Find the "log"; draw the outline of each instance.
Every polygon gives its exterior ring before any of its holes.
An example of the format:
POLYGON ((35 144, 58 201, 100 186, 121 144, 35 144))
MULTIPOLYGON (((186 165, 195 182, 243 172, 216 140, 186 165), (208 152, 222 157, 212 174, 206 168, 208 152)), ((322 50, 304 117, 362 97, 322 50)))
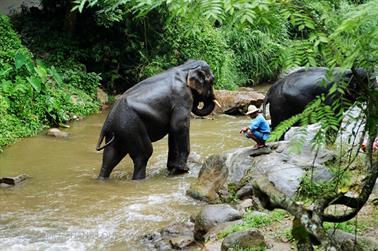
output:
POLYGON ((8 185, 12 185, 13 186, 18 184, 22 182, 28 178, 29 178, 29 176, 25 174, 23 174, 13 177, 2 177, 4 178, 0 179, 0 183, 4 183, 8 185))

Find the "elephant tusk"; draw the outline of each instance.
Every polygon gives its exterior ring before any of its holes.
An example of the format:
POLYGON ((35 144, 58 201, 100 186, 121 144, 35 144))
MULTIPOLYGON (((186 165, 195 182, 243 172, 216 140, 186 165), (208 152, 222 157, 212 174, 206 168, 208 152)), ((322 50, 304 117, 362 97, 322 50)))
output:
POLYGON ((213 101, 219 108, 223 108, 222 107, 219 102, 215 99, 213 101))

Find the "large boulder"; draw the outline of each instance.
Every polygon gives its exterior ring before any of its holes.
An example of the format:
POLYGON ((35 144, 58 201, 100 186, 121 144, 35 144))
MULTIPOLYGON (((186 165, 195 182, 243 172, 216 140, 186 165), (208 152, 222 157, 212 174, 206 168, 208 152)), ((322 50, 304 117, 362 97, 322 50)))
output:
POLYGON ((267 246, 264 237, 260 231, 252 228, 244 231, 233 233, 229 235, 223 240, 221 248, 221 251, 226 251, 238 249, 246 249, 261 250, 266 248, 267 246))
POLYGON ((226 181, 228 174, 228 170, 225 166, 225 162, 224 157, 217 155, 213 155, 208 158, 203 165, 199 173, 198 178, 195 182, 192 183, 190 188, 187 192, 188 195, 196 199, 202 200, 206 201, 210 203, 220 203, 220 199, 218 193, 220 189, 226 181))
POLYGON ((313 151, 310 143, 315 134, 318 127, 317 125, 312 125, 305 129, 295 128, 290 129, 285 137, 286 141, 281 141, 268 144, 269 151, 265 151, 259 154, 253 154, 257 152, 250 147, 239 148, 228 151, 220 155, 224 160, 224 165, 228 170, 228 176, 225 184, 235 183, 242 186, 238 187, 240 188, 260 175, 267 176, 270 181, 273 182, 278 189, 290 197, 294 196, 298 188, 303 177, 308 170, 313 170, 317 177, 317 181, 325 181, 331 179, 332 175, 326 170, 325 163, 335 158, 335 155, 324 147, 321 147, 318 152, 313 151), (297 141, 304 142, 304 145, 295 151, 297 141), (246 176, 250 177, 247 182, 243 181, 246 176), (300 133, 305 130, 305 134, 300 133))
POLYGON ((342 244, 341 245, 342 250, 347 251, 358 251, 362 250, 367 251, 374 251, 378 250, 378 243, 376 238, 364 237, 366 236, 361 235, 357 235, 353 233, 348 233, 338 229, 334 230, 333 229, 328 231, 329 234, 334 236, 338 243, 342 244))
POLYGON ((227 204, 217 204, 215 205, 206 205, 199 213, 195 218, 194 235, 195 239, 200 241, 204 241, 204 235, 212 228, 219 224, 240 219, 242 217, 241 213, 227 204))
POLYGON ((257 107, 261 106, 265 97, 264 95, 260 93, 255 91, 251 88, 244 88, 238 91, 218 90, 215 91, 215 95, 217 99, 222 106, 223 109, 217 108, 216 112, 222 112, 226 114, 233 115, 241 115, 245 113, 247 109, 248 105, 252 104, 257 107))
POLYGON ((337 136, 336 143, 338 145, 343 145, 345 148, 345 145, 349 145, 351 148, 356 147, 361 147, 357 145, 361 142, 358 139, 362 136, 365 125, 364 117, 364 113, 362 112, 361 108, 354 106, 349 109, 348 110, 345 114, 337 136), (356 138, 357 140, 354 139, 356 138))

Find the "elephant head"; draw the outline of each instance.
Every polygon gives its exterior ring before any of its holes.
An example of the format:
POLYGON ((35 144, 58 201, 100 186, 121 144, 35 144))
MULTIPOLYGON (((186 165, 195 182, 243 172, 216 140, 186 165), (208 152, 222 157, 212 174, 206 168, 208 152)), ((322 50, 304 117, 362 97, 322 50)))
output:
POLYGON ((216 101, 213 88, 214 77, 211 71, 209 66, 206 64, 201 64, 196 67, 189 70, 187 78, 187 86, 191 89, 193 97, 193 102, 192 111, 195 115, 200 116, 205 116, 210 114, 213 110, 216 104, 220 106, 218 102, 216 101), (202 103, 201 107, 198 106, 202 103))
POLYGON ((361 97, 361 95, 364 95, 369 92, 369 90, 377 88, 377 85, 374 79, 373 75, 371 75, 365 70, 361 68, 354 68, 353 66, 351 70, 347 70, 344 75, 344 80, 347 84, 348 82, 348 87, 346 91, 346 97, 350 100, 354 101, 359 97, 361 97))

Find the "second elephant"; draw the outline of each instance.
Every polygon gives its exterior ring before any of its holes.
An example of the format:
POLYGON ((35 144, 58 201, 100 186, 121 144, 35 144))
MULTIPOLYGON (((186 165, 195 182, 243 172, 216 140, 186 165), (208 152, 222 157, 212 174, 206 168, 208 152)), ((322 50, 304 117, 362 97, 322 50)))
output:
MULTIPOLYGON (((295 115, 303 112, 307 104, 308 104, 318 96, 327 93, 334 83, 342 81, 348 84, 345 97, 351 101, 354 101, 360 94, 363 89, 368 88, 369 80, 369 76, 367 72, 361 69, 349 70, 343 70, 336 68, 331 73, 328 68, 318 67, 313 67, 311 68, 303 68, 293 71, 281 79, 275 82, 267 92, 263 105, 264 114, 265 112, 266 106, 269 102, 269 108, 271 119, 271 128, 273 129, 279 125, 282 121, 286 120, 295 115)), ((327 102, 331 103, 333 98, 328 98, 327 102)), ((333 99, 337 97, 337 92, 333 99)))

